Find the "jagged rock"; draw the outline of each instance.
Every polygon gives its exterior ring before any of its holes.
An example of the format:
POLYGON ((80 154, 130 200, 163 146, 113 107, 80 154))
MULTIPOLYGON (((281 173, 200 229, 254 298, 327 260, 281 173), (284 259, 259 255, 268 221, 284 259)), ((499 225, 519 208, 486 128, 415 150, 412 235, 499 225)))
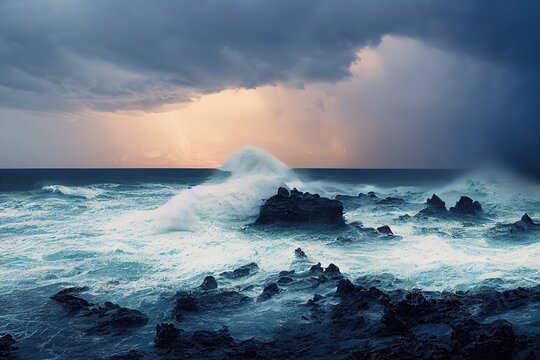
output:
POLYGON ((536 223, 531 219, 527 213, 525 213, 521 218, 520 220, 512 224, 512 230, 515 231, 523 231, 534 230, 539 229, 540 225, 536 223))
POLYGON ((342 277, 339 267, 332 263, 328 265, 328 267, 324 269, 324 275, 332 279, 339 278, 337 277, 342 277))
POLYGON ((253 262, 242 266, 238 268, 233 271, 227 271, 220 274, 221 276, 232 279, 236 279, 249 276, 257 272, 259 268, 257 264, 253 262))
POLYGON ((180 292, 176 294, 176 302, 173 311, 173 315, 177 321, 181 321, 183 317, 186 313, 193 313, 201 311, 215 310, 236 307, 244 305, 252 301, 249 297, 242 294, 236 291, 228 290, 216 290, 216 291, 180 292))
POLYGON ((405 203, 405 200, 400 198, 394 197, 379 198, 374 192, 371 191, 366 194, 362 193, 359 193, 358 196, 336 195, 335 199, 341 201, 345 206, 350 207, 357 207, 363 205, 399 205, 405 203))
POLYGON ((13 338, 11 334, 6 334, 1 337, 0 338, 0 358, 6 357, 7 358, 11 356, 12 354, 17 348, 16 344, 16 340, 13 338))
POLYGON ((143 313, 137 310, 123 307, 110 302, 105 302, 103 306, 99 306, 98 308, 93 310, 93 313, 98 314, 100 320, 99 320, 98 324, 88 329, 86 333, 90 335, 108 333, 122 331, 129 328, 145 325, 148 321, 148 317, 143 313))
POLYGON ((315 274, 320 273, 322 274, 324 270, 320 262, 318 264, 312 265, 309 271, 310 273, 314 273, 315 274))
POLYGON ((296 249, 295 250, 295 257, 300 258, 305 258, 307 257, 304 251, 299 247, 296 249))
POLYGON ((393 233, 391 229, 388 225, 384 225, 377 228, 377 230, 379 233, 389 235, 393 235, 393 233))
POLYGON ((391 304, 387 304, 384 309, 384 313, 381 319, 381 323, 385 326, 385 330, 390 334, 406 334, 408 331, 407 325, 403 319, 401 319, 395 306, 391 304))
POLYGON ((200 284, 201 289, 206 290, 210 290, 217 289, 218 285, 216 279, 212 276, 206 276, 201 285, 200 284))
POLYGON ((443 214, 447 212, 446 205, 445 207, 445 202, 441 199, 435 194, 433 194, 432 197, 427 199, 426 203, 427 207, 421 210, 418 214, 421 215, 432 215, 443 214))
POLYGON ((453 323, 453 329, 451 337, 454 344, 454 352, 461 354, 466 358, 475 359, 512 359, 512 355, 515 347, 515 336, 513 330, 512 324, 505 320, 498 320, 488 324, 483 324, 471 319, 467 319, 453 323))
POLYGON ((478 201, 474 201, 469 197, 465 196, 461 196, 458 202, 456 202, 455 206, 450 208, 450 212, 457 214, 465 214, 474 215, 482 212, 482 207, 478 201))
POLYGON ((182 330, 176 328, 173 324, 169 323, 161 323, 156 325, 156 335, 154 341, 155 346, 162 349, 171 347, 179 336, 181 335, 182 330))
POLYGON ((93 304, 84 299, 72 294, 79 294, 77 293, 88 291, 88 287, 67 287, 57 293, 51 297, 51 299, 63 305, 67 308, 72 311, 77 311, 86 310, 92 307, 93 304))
POLYGON ((291 277, 285 276, 283 276, 279 278, 277 282, 278 285, 285 285, 289 284, 294 281, 291 277))
POLYGON ((336 294, 340 295, 349 294, 353 293, 355 291, 355 287, 350 280, 346 279, 343 279, 339 281, 337 285, 336 294))
POLYGON ((72 294, 87 291, 89 287, 70 287, 62 290, 51 297, 51 299, 65 306, 71 311, 83 312, 86 315, 98 320, 96 325, 89 328, 85 333, 89 335, 122 331, 134 327, 143 325, 148 322, 148 317, 143 313, 137 310, 123 307, 111 302, 106 302, 102 305, 95 305, 82 298, 78 297, 72 294))
POLYGON ((258 302, 262 302, 268 300, 282 290, 279 287, 276 283, 271 283, 264 288, 262 293, 261 293, 257 299, 258 302))
POLYGON ((286 189, 280 188, 277 195, 272 196, 261 206, 258 218, 255 222, 256 225, 287 224, 289 225, 310 224, 343 225, 343 204, 339 201, 321 197, 317 194, 303 193, 295 189, 292 190, 290 194, 286 189))

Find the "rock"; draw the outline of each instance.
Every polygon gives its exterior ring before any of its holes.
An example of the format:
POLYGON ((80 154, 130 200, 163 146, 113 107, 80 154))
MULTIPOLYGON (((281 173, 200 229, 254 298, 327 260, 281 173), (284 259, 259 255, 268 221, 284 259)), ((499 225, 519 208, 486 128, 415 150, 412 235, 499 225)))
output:
POLYGON ((483 324, 471 319, 466 319, 454 323, 451 337, 454 344, 454 352, 461 354, 466 358, 475 359, 512 359, 515 345, 515 336, 513 330, 512 324, 505 320, 498 320, 488 324, 483 324))
POLYGON ((257 299, 258 302, 262 302, 268 300, 282 290, 279 287, 276 283, 271 283, 265 287, 262 292, 257 299))
POLYGON ((340 295, 344 295, 353 293, 355 291, 355 287, 350 280, 347 279, 343 279, 339 281, 337 285, 336 294, 340 295))
POLYGON ((332 279, 334 279, 338 277, 342 277, 339 267, 332 263, 325 269, 324 270, 324 275, 332 279))
POLYGON ((218 285, 216 279, 212 276, 206 276, 201 285, 200 284, 201 289, 206 290, 210 290, 217 289, 218 285))
POLYGON ((105 302, 103 306, 100 306, 92 312, 98 314, 100 319, 98 324, 88 329, 86 333, 90 335, 123 331, 129 328, 145 325, 148 321, 148 317, 143 313, 137 310, 123 307, 110 302, 105 302))
POLYGON ((0 338, 0 358, 4 357, 9 358, 12 354, 17 348, 16 344, 16 340, 10 334, 6 334, 1 337, 0 338))
POLYGON ((417 215, 424 215, 428 216, 433 215, 440 215, 448 213, 445 204, 446 203, 435 194, 433 194, 432 197, 427 199, 426 202, 427 207, 421 210, 420 211, 417 215))
POLYGON ((242 266, 238 268, 233 271, 229 271, 221 273, 220 275, 224 277, 232 279, 236 279, 249 276, 257 272, 259 268, 257 264, 253 262, 246 265, 242 266))
POLYGON ((300 258, 305 258, 307 257, 304 251, 299 247, 296 249, 295 250, 295 257, 300 258))
POLYGON ((482 207, 478 201, 474 201, 469 197, 465 196, 461 196, 459 200, 455 205, 455 206, 450 208, 450 212, 457 214, 465 214, 474 215, 482 212, 482 207))
POLYGON ((512 224, 512 230, 517 232, 522 231, 535 230, 539 228, 540 224, 535 223, 529 216, 526 212, 521 218, 520 220, 512 224))
POLYGON ((283 276, 279 278, 277 282, 278 285, 285 285, 289 284, 294 281, 293 280, 291 277, 285 276, 283 276))
POLYGON ((312 265, 309 271, 311 273, 317 274, 318 273, 323 273, 324 269, 322 267, 320 261, 318 264, 312 265))
POLYGON ((87 310, 91 308, 93 304, 84 299, 72 294, 79 294, 77 293, 88 291, 88 287, 68 287, 60 291, 51 297, 51 299, 63 305, 67 308, 72 311, 76 311, 87 310))
POLYGON ((386 331, 391 334, 406 334, 408 331, 407 326, 404 320, 398 315, 396 307, 390 304, 384 307, 384 313, 381 319, 381 323, 385 326, 386 331))
POLYGON ((236 291, 224 290, 215 290, 217 291, 180 292, 176 294, 176 302, 172 313, 177 321, 181 321, 183 317, 186 313, 193 313, 212 310, 217 310, 221 309, 238 307, 246 304, 252 301, 249 297, 242 294, 236 291))
POLYGON ((388 225, 384 225, 379 227, 378 226, 377 230, 379 233, 389 235, 393 235, 393 233, 391 229, 388 225))
POLYGON ((145 354, 142 350, 132 349, 125 353, 113 355, 108 358, 110 360, 141 360, 143 359, 145 354))
POLYGON ((176 328, 173 324, 169 323, 161 323, 156 325, 156 335, 154 341, 155 346, 162 349, 168 348, 172 346, 176 340, 181 334, 182 330, 176 328))
POLYGON ((378 204, 387 205, 396 205, 405 203, 405 200, 401 199, 402 198, 391 197, 387 197, 383 199, 382 199, 377 202, 378 204))
POLYGON ((343 225, 343 204, 339 201, 321 197, 317 194, 303 193, 295 189, 292 190, 290 194, 284 188, 280 188, 277 195, 271 197, 261 206, 258 218, 255 222, 255 225, 260 225, 285 224, 290 225, 309 224, 332 225, 343 225))

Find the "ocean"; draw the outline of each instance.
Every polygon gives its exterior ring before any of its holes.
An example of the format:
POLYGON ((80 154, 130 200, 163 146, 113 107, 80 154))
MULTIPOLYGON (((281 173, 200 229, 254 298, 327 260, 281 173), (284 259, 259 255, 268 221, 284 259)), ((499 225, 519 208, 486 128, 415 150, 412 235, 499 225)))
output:
MULTIPOLYGON (((486 287, 499 290, 534 286, 540 284, 540 234, 493 236, 490 230, 498 224, 515 222, 526 212, 535 220, 540 216, 540 185, 535 172, 448 170, 291 169, 270 155, 255 149, 245 149, 233 155, 218 169, 0 169, 0 333, 11 333, 17 340, 19 356, 25 359, 54 359, 96 358, 136 348, 147 352, 152 359, 156 323, 172 321, 171 309, 175 292, 197 287, 204 278, 254 262, 260 270, 248 279, 223 283, 253 297, 260 293, 267 279, 284 270, 301 271, 318 262, 325 266, 334 262, 349 279, 361 279, 384 290, 467 291, 486 287), (280 185, 333 198, 339 195, 355 196, 372 191, 380 198, 395 197, 405 200, 398 204, 345 204, 344 218, 347 224, 360 223, 367 228, 389 225, 396 236, 388 239, 377 237, 339 241, 341 234, 333 231, 259 230, 251 227, 264 200, 275 194, 280 185), (87 286, 86 298, 93 303, 111 302, 141 311, 148 315, 148 323, 131 331, 128 336, 91 336, 84 333, 87 320, 84 316, 72 316, 49 298, 66 286, 87 286), (450 208, 463 194, 479 201, 483 209, 482 220, 426 218, 405 221, 399 216, 416 214, 432 194, 438 194, 450 208), (298 262, 293 251, 299 247, 307 254, 308 262, 298 262)), ((274 301, 250 304, 246 311, 226 310, 192 317, 180 324, 186 329, 227 327, 235 339, 271 339, 273 332, 287 328, 296 304, 303 304, 314 295, 309 290, 287 291, 274 301)), ((516 315, 514 321, 531 327, 521 316, 516 315)))

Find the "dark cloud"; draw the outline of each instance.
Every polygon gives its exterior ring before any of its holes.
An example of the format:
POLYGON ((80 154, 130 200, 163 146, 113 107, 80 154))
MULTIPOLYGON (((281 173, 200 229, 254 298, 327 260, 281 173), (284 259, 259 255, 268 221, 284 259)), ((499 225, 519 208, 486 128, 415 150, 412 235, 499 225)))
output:
POLYGON ((402 35, 420 38, 451 51, 460 51, 491 62, 501 62, 522 72, 537 74, 540 52, 538 15, 540 2, 526 0, 511 4, 504 0, 430 1, 421 0, 401 1, 379 0, 310 0, 286 1, 239 0, 155 1, 133 0, 75 0, 71 1, 3 0, 0 7, 0 106, 25 108, 74 109, 85 107, 106 110, 139 108, 145 109, 162 104, 189 100, 196 93, 205 93, 233 87, 250 87, 281 82, 295 86, 318 81, 332 82, 349 76, 349 68, 359 48, 367 44, 378 43, 384 34, 402 35))

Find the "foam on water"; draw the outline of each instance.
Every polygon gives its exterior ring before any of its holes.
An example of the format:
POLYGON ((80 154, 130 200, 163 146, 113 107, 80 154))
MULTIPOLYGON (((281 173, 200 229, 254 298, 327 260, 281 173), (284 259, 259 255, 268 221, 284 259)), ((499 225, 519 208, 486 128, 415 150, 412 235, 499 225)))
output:
POLYGON ((287 183, 298 183, 298 180, 291 170, 283 163, 269 154, 259 149, 252 147, 245 147, 235 153, 223 163, 221 170, 228 173, 228 177, 218 176, 214 177, 202 184, 183 190, 164 205, 155 211, 154 215, 159 229, 166 230, 194 230, 199 226, 201 219, 224 220, 241 220, 245 221, 257 215, 259 207, 264 199, 274 195, 278 186, 287 186, 287 183))
POLYGON ((79 197, 88 199, 92 199, 97 197, 105 193, 105 190, 94 187, 71 186, 55 185, 42 186, 42 190, 47 192, 56 193, 68 196, 79 197))

